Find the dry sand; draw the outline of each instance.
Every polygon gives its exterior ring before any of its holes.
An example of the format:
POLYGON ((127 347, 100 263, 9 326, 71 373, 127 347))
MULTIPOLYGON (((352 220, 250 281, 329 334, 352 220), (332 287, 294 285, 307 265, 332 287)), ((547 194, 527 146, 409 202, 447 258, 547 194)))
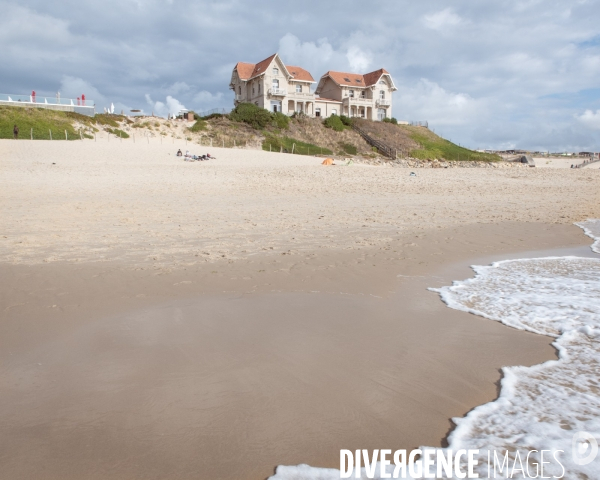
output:
POLYGON ((277 464, 308 463, 317 466, 337 466, 340 448, 410 448, 421 444, 439 445, 451 427, 449 419, 495 397, 500 366, 538 363, 555 356, 547 338, 516 331, 446 307, 427 289, 470 275, 467 264, 477 257, 521 256, 523 251, 589 245, 589 240, 571 222, 600 216, 597 188, 600 172, 589 170, 485 169, 419 170, 415 179, 403 168, 320 167, 320 159, 242 150, 210 150, 219 160, 186 164, 173 155, 182 145, 112 143, 0 141, 1 194, 0 304, 0 479, 266 478, 277 464))

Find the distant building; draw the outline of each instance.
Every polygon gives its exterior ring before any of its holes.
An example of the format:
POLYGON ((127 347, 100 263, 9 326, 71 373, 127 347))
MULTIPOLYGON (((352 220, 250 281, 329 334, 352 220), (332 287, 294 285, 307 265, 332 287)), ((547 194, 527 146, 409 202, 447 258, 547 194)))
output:
POLYGON ((311 93, 311 86, 316 83, 310 72, 301 67, 285 65, 277 53, 256 64, 239 62, 234 67, 229 88, 234 91, 234 105, 241 103, 251 103, 274 112, 281 112, 287 115, 302 113, 312 117, 327 117, 333 115, 344 115, 352 117, 360 117, 373 120, 381 120, 392 117, 392 93, 397 90, 389 73, 384 68, 365 74, 348 73, 329 71, 321 77, 315 91, 311 93))

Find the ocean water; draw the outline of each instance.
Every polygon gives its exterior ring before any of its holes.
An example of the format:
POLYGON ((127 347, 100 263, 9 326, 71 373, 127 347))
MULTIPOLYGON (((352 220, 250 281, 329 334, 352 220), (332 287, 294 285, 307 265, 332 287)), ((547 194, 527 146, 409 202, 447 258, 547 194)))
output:
MULTIPOLYGON (((544 475, 551 478, 600 479, 600 454, 590 463, 581 466, 575 460, 572 448, 592 448, 591 445, 573 443, 575 433, 586 432, 600 441, 600 258, 568 257, 531 258, 501 261, 488 266, 474 266, 475 277, 436 290, 448 307, 469 312, 520 329, 555 338, 554 345, 558 349, 559 359, 531 367, 504 367, 499 399, 473 409, 463 418, 453 418, 456 427, 448 438, 448 450, 479 449, 479 478, 488 478, 488 452, 509 453, 509 465, 523 465, 525 473, 518 469, 492 478, 532 478, 540 461, 539 453, 530 455, 528 474, 525 456, 529 450, 550 450, 556 452, 561 465, 554 461, 545 466, 544 475)), ((279 466, 271 480, 331 480, 340 478, 338 470, 300 466, 279 466)), ((577 224, 595 241, 591 249, 600 254, 600 220, 590 220, 577 224)))

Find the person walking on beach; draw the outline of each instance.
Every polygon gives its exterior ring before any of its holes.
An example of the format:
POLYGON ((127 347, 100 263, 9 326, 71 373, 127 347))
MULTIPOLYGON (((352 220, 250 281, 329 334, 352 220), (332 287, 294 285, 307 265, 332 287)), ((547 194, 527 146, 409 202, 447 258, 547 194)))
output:
POLYGON ((19 129, 17 125, 15 123, 13 130, 14 139, 18 139, 19 131, 19 129))

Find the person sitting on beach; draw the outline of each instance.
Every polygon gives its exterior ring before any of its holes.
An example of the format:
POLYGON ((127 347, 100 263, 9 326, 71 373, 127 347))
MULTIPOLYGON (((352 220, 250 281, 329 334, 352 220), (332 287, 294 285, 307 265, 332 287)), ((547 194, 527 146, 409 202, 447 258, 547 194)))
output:
POLYGON ((176 155, 179 156, 183 156, 182 152, 180 149, 178 150, 176 155))
POLYGON ((19 131, 19 129, 17 125, 15 123, 13 130, 14 139, 18 139, 19 131))

